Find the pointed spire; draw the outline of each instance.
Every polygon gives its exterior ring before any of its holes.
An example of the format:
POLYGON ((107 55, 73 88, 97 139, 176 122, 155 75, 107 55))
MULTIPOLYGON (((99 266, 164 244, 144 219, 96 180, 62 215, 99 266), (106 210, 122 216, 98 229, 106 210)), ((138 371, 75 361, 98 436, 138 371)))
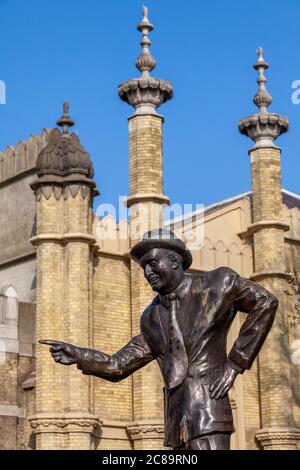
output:
POLYGON ((254 65, 254 69, 258 71, 259 75, 257 81, 259 89, 253 99, 255 105, 259 108, 259 112, 240 120, 239 125, 239 129, 240 133, 247 136, 255 142, 254 148, 273 147, 275 146, 274 141, 282 134, 288 131, 289 123, 287 118, 276 113, 270 113, 267 108, 272 102, 272 98, 266 88, 267 79, 263 73, 270 67, 263 57, 263 50, 260 46, 257 50, 258 57, 257 61, 254 65))
POLYGON ((57 121, 57 125, 63 128, 63 135, 68 135, 68 131, 70 127, 71 127, 75 124, 73 120, 70 117, 68 113, 69 111, 69 105, 68 101, 65 101, 63 104, 63 114, 61 118, 57 121))
POLYGON ((155 68, 156 63, 149 50, 151 43, 148 36, 149 32, 153 30, 154 26, 149 22, 148 15, 148 8, 143 6, 143 17, 137 28, 143 35, 141 43, 142 47, 142 51, 136 62, 137 68, 141 71, 142 75, 137 78, 134 78, 122 83, 118 87, 118 92, 121 99, 135 108, 135 115, 154 115, 163 117, 156 112, 158 107, 173 97, 173 87, 170 82, 150 76, 150 72, 155 68))
POLYGON ((266 88, 267 79, 264 74, 264 73, 269 67, 268 63, 265 62, 263 55, 263 49, 261 46, 257 49, 258 59, 253 68, 259 72, 259 76, 257 80, 258 86, 259 84, 259 89, 255 96, 253 100, 256 105, 259 109, 260 114, 268 113, 267 107, 272 103, 272 97, 268 92, 266 88))
POLYGON ((147 7, 143 6, 143 18, 137 28, 143 35, 141 42, 142 50, 141 54, 136 61, 136 66, 141 72, 143 77, 149 76, 151 71, 156 67, 156 62, 149 50, 150 45, 151 47, 151 42, 148 35, 154 28, 153 24, 149 23, 148 14, 149 11, 147 7))

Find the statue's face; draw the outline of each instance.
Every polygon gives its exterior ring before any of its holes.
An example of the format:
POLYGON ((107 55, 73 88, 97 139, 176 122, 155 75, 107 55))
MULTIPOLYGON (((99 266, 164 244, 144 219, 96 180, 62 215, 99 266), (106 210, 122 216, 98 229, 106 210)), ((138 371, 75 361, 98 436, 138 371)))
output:
POLYGON ((177 265, 168 255, 168 250, 160 248, 156 248, 151 250, 142 257, 140 264, 144 270, 144 275, 154 291, 161 292, 167 291, 169 287, 173 287, 172 286, 177 269, 177 265))

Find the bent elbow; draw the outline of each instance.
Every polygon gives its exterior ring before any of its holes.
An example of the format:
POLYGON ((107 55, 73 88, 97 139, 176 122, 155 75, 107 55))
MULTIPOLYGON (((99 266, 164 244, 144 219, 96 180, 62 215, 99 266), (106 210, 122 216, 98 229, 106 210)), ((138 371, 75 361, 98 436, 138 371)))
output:
POLYGON ((122 374, 117 374, 119 375, 114 375, 109 377, 108 380, 111 382, 116 383, 121 382, 124 378, 125 380, 125 376, 122 374))
POLYGON ((272 294, 270 301, 270 307, 273 311, 274 309, 274 315, 279 305, 279 301, 277 297, 276 297, 272 294))

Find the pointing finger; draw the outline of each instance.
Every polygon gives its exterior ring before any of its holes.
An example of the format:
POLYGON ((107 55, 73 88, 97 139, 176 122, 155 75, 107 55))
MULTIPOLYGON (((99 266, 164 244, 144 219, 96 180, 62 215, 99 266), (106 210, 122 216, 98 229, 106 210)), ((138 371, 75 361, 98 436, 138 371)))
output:
POLYGON ((51 346, 59 346, 67 344, 65 343, 60 341, 54 340, 41 339, 40 341, 39 339, 39 343, 51 346))

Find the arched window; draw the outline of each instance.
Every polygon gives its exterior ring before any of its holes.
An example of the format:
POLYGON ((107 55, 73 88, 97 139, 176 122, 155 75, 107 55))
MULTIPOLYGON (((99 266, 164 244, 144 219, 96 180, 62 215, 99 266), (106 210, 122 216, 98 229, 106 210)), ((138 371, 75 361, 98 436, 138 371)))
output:
POLYGON ((0 324, 4 324, 8 326, 18 326, 18 296, 16 290, 11 286, 6 286, 1 289, 0 294, 0 324))

